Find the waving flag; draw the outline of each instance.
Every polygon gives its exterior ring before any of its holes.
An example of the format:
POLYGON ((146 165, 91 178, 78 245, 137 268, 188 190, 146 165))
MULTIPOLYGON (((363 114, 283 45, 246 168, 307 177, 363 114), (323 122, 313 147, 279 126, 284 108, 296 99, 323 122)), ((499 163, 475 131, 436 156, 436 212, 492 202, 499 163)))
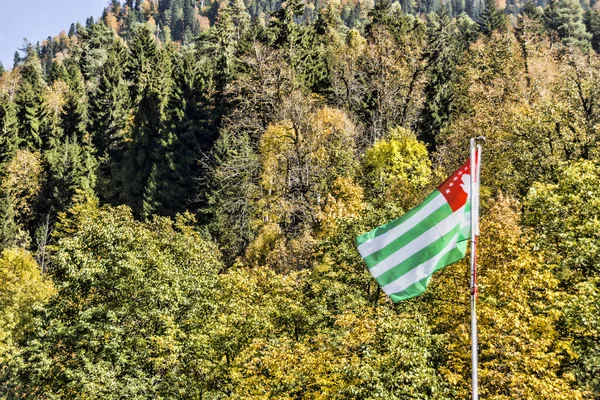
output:
POLYGON ((356 241, 360 253, 372 274, 388 296, 395 302, 411 298, 424 292, 433 273, 465 257, 467 242, 471 234, 470 169, 470 161, 467 161, 419 205, 399 218, 358 237, 356 241))

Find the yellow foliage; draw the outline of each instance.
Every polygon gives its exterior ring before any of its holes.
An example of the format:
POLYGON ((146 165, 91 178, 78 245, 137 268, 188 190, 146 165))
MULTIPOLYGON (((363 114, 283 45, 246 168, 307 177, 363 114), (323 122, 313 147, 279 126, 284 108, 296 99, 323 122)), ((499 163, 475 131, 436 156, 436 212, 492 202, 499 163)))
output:
POLYGON ((68 85, 64 82, 62 80, 58 80, 49 88, 47 98, 47 105, 52 117, 57 119, 61 117, 62 110, 64 105, 66 101, 66 95, 68 91, 68 85))
POLYGON ((414 199, 419 194, 419 190, 426 186, 430 181, 432 173, 428 152, 424 144, 416 139, 414 133, 402 127, 396 127, 389 132, 388 139, 381 140, 367 150, 364 159, 364 164, 368 182, 368 186, 376 200, 400 202, 402 206, 412 205, 414 199))
POLYGON ((14 347, 16 342, 24 332, 31 321, 31 311, 35 305, 46 301, 54 292, 52 282, 42 276, 41 269, 35 261, 30 253, 23 249, 5 249, 0 256, 0 303, 3 307, 0 307, 0 364, 6 361, 14 347))
POLYGON ((358 216, 361 211, 365 208, 363 188, 355 183, 352 178, 346 177, 338 177, 333 183, 331 192, 327 194, 324 207, 318 216, 321 223, 321 229, 324 234, 333 233, 337 227, 337 221, 341 218, 345 218, 358 216))
POLYGON ((20 148, 6 166, 1 185, 2 190, 10 196, 17 219, 21 221, 27 220, 33 216, 33 204, 40 192, 42 184, 42 167, 39 154, 20 148))
POLYGON ((146 20, 148 20, 153 17, 157 10, 156 9, 157 5, 154 0, 142 0, 141 4, 140 5, 140 9, 146 20))
MULTIPOLYGON (((519 226, 520 216, 517 202, 509 197, 500 196, 491 205, 482 221, 478 255, 478 276, 479 296, 478 300, 480 363, 479 373, 482 399, 582 399, 582 393, 574 388, 571 377, 561 375, 561 362, 567 357, 571 357, 570 344, 560 338, 556 325, 561 313, 557 308, 556 297, 558 282, 539 254, 531 250, 524 235, 519 226)), ((468 398, 470 390, 470 340, 468 279, 466 279, 467 263, 463 262, 445 268, 432 283, 432 292, 440 301, 434 300, 429 306, 439 329, 447 333, 447 363, 440 371, 456 390, 459 398, 468 398)))
POLYGON ((119 32, 118 31, 120 27, 119 20, 118 22, 117 18, 112 11, 108 11, 106 14, 105 18, 105 22, 107 26, 115 32, 119 32))
POLYGON ((289 118, 269 126, 260 139, 261 186, 265 193, 259 207, 265 220, 269 222, 289 223, 292 218, 299 218, 305 223, 314 223, 321 206, 334 181, 340 176, 351 176, 354 172, 354 137, 356 133, 355 127, 343 111, 327 107, 312 111, 310 104, 302 104, 306 99, 296 95, 295 101, 286 112, 289 118))

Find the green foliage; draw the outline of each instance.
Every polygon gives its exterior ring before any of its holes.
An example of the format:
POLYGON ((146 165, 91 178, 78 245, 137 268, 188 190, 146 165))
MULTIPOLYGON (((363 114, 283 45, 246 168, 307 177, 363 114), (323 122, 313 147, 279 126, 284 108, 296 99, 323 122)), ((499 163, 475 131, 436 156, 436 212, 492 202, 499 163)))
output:
POLYGON ((505 14, 500 10, 496 6, 496 0, 485 0, 485 7, 480 16, 479 21, 479 29, 483 34, 487 36, 491 36, 493 32, 502 32, 506 30, 506 26, 507 22, 505 14))
POLYGON ((45 153, 45 159, 49 176, 45 191, 45 200, 47 209, 53 214, 63 211, 70 207, 73 197, 77 192, 89 196, 94 196, 96 183, 96 174, 97 162, 92 152, 93 150, 89 144, 79 142, 75 137, 69 137, 62 143, 45 153))
POLYGON ((590 9, 585 12, 584 17, 584 23, 586 27, 587 32, 591 34, 590 42, 592 47, 596 52, 600 53, 600 11, 590 9))
POLYGON ((24 336, 34 326, 34 314, 54 293, 54 287, 48 278, 41 275, 41 270, 30 253, 22 249, 3 249, 0 259, 0 381, 4 381, 10 373, 7 368, 12 358, 16 356, 19 341, 23 340, 24 336))
POLYGON ((19 121, 17 115, 17 107, 15 103, 6 98, 0 98, 0 165, 5 164, 12 156, 18 147, 20 141, 18 134, 19 121))
POLYGON ((40 149, 42 145, 42 122, 44 117, 45 109, 44 92, 45 84, 42 78, 41 69, 37 58, 31 45, 27 50, 27 55, 20 70, 21 82, 15 95, 15 101, 17 109, 17 116, 19 123, 19 139, 31 150, 40 149))
POLYGON ((8 196, 3 194, 0 200, 0 250, 8 248, 14 247, 16 243, 17 229, 14 212, 11 200, 8 196))
POLYGON ((217 249, 194 232, 188 217, 180 217, 176 223, 160 217, 146 223, 136 222, 126 207, 97 209, 92 205, 81 204, 63 215, 55 235, 56 243, 52 272, 58 293, 36 317, 35 327, 26 339, 29 344, 21 356, 22 366, 18 373, 22 383, 11 389, 24 395, 91 397, 101 396, 106 398, 151 396, 182 397, 198 397, 205 387, 205 378, 211 362, 203 355, 204 330, 215 309, 216 274, 220 267, 217 249))
POLYGON ((265 1, 112 0, 97 23, 93 18, 37 45, 25 44, 12 70, 0 73, 0 247, 6 249, 0 260, 0 394, 9 398, 157 398, 460 399, 470 397, 467 262, 457 263, 438 272, 426 294, 395 306, 382 294, 355 248, 355 237, 397 217, 419 203, 447 174, 466 160, 469 138, 485 135, 482 178, 482 233, 478 250, 481 396, 490 399, 578 399, 599 397, 599 311, 597 231, 600 122, 600 57, 596 53, 597 3, 579 5, 569 0, 555 0, 545 7, 509 0, 505 4, 479 0, 373 2, 265 1), (39 274, 51 274, 56 291, 39 274), (35 252, 39 267, 26 251, 35 252))
POLYGON ((455 96, 454 89, 456 70, 456 65, 460 58, 463 48, 460 43, 456 24, 450 18, 444 7, 440 12, 430 19, 428 30, 428 49, 426 53, 428 81, 424 91, 426 96, 421 123, 421 128, 423 139, 428 145, 430 149, 435 149, 436 138, 440 131, 451 121, 453 112, 453 104, 455 96))
POLYGON ((596 244, 598 237, 598 221, 594 218, 600 205, 598 165, 592 161, 583 161, 563 166, 560 170, 557 184, 537 184, 533 186, 527 198, 525 220, 527 224, 535 228, 537 235, 536 243, 544 250, 549 252, 549 257, 555 264, 560 266, 562 282, 578 282, 587 277, 598 276, 600 272, 599 255, 600 250, 596 244))
POLYGON ((200 179, 204 179, 204 172, 200 167, 200 160, 210 151, 216 138, 214 105, 212 99, 207 95, 212 83, 208 72, 205 67, 196 61, 194 52, 185 52, 175 59, 173 75, 173 90, 169 100, 163 144, 165 151, 164 170, 158 178, 165 187, 158 195, 158 201, 162 206, 156 211, 165 215, 170 215, 187 210, 196 210, 206 203, 205 198, 199 198, 198 192, 205 192, 198 189, 200 179))
POLYGON ((160 191, 167 190, 158 179, 168 165, 169 160, 165 158, 165 149, 171 146, 174 138, 165 135, 165 123, 167 116, 167 108, 172 82, 170 53, 168 49, 159 49, 147 27, 140 27, 137 32, 131 47, 130 60, 133 60, 128 73, 136 76, 132 91, 132 99, 137 109, 133 122, 132 141, 125 153, 124 160, 119 176, 123 188, 120 199, 130 206, 137 215, 146 217, 155 212, 159 212, 166 204, 161 204, 159 196, 160 191))
POLYGON ((586 31, 586 27, 583 21, 583 10, 579 2, 575 0, 552 0, 544 10, 544 14, 543 18, 547 28, 556 32, 558 36, 565 45, 570 46, 576 46, 585 51, 590 48, 590 40, 593 36, 586 31))
POLYGON ((367 182, 366 186, 374 202, 378 204, 382 202, 398 202, 403 206, 414 204, 414 197, 419 194, 421 189, 429 184, 431 177, 431 166, 426 148, 423 143, 418 141, 413 133, 404 128, 393 128, 388 135, 388 139, 380 141, 366 151, 363 163, 367 182))
POLYGON ((600 391, 600 383, 598 376, 597 362, 600 356, 597 346, 593 345, 600 337, 598 328, 599 312, 597 305, 600 297, 598 289, 598 278, 600 274, 600 266, 598 262, 598 221, 596 216, 600 207, 599 181, 600 177, 597 162, 582 161, 561 167, 558 184, 538 184, 533 186, 527 198, 526 207, 525 222, 536 231, 536 243, 547 256, 548 262, 555 266, 556 274, 565 290, 565 327, 562 336, 573 340, 573 345, 578 355, 577 359, 570 361, 568 369, 575 374, 584 389, 589 390, 596 396, 600 391))
POLYGON ((255 202, 259 194, 258 177, 260 170, 258 156, 250 141, 249 135, 237 135, 226 129, 222 129, 213 149, 214 162, 209 171, 209 184, 208 203, 213 216, 211 226, 211 230, 215 233, 226 260, 230 262, 236 257, 241 255, 250 241, 254 231, 251 223, 256 211, 256 206, 255 202))

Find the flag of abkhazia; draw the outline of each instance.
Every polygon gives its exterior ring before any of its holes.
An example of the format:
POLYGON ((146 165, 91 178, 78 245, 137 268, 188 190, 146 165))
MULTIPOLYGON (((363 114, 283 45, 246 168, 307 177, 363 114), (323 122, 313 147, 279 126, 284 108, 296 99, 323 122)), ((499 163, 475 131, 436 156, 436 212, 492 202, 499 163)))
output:
POLYGON ((424 292, 433 273, 450 264, 464 258, 471 230, 470 171, 470 159, 456 171, 419 205, 399 218, 358 237, 356 241, 360 253, 372 274, 387 295, 395 302, 411 298, 424 292))

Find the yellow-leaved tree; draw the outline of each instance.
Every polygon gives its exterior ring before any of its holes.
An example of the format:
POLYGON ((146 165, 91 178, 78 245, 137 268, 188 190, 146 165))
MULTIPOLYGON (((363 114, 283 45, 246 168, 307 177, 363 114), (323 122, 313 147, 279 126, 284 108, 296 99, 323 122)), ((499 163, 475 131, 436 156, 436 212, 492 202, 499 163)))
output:
MULTIPOLYGON (((562 313, 558 299, 559 284, 540 253, 533 250, 528 233, 522 231, 519 225, 520 216, 518 202, 508 197, 501 195, 491 202, 481 223, 481 233, 478 251, 478 275, 479 295, 477 303, 479 322, 479 361, 480 393, 483 398, 496 400, 521 399, 581 399, 583 394, 574 386, 574 375, 562 371, 561 362, 574 356, 569 342, 560 337, 557 325, 562 313)), ((440 370, 456 391, 459 398, 468 398, 470 394, 470 330, 468 269, 467 262, 463 261, 446 268, 433 280, 431 289, 424 297, 434 318, 434 331, 446 333, 446 343, 445 364, 440 370)))
POLYGON ((406 208, 413 206, 418 203, 423 190, 430 182, 432 174, 429 156, 425 144, 418 140, 413 132, 405 128, 395 127, 389 131, 386 139, 379 141, 366 151, 363 162, 366 180, 365 184, 371 201, 375 204, 380 205, 384 203, 394 202, 399 205, 406 208))
POLYGON ((7 372, 6 366, 17 348, 17 343, 23 336, 32 323, 32 313, 35 307, 44 303, 55 291, 51 280, 43 276, 40 268, 30 253, 23 249, 16 248, 14 249, 5 249, 0 256, 0 377, 7 372))
POLYGON ((354 181, 357 164, 355 155, 356 149, 356 130, 352 122, 343 111, 327 107, 319 107, 314 100, 308 99, 299 94, 294 94, 283 112, 285 120, 269 125, 260 140, 260 184, 263 195, 258 204, 258 217, 255 222, 259 233, 247 250, 246 257, 252 265, 274 265, 278 270, 294 268, 307 263, 314 247, 314 234, 322 227, 328 229, 335 224, 335 218, 342 213, 354 215, 362 209, 362 191, 354 181))

